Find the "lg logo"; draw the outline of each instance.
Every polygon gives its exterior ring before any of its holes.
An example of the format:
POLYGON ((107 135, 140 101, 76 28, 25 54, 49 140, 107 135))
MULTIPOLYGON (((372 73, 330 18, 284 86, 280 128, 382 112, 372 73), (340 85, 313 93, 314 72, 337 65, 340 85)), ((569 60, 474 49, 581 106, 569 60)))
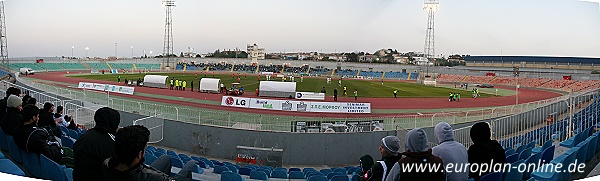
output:
POLYGON ((230 106, 232 105, 236 105, 245 106, 246 104, 246 100, 241 100, 235 99, 232 97, 228 97, 225 101, 226 104, 230 106))

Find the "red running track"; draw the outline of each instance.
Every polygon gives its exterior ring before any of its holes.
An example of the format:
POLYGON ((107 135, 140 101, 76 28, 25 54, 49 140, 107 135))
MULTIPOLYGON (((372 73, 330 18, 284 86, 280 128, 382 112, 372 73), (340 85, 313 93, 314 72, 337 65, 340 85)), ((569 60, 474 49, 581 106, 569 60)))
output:
MULTIPOLYGON (((362 102, 371 103, 372 109, 423 109, 425 114, 427 109, 466 108, 503 106, 515 104, 515 95, 509 96, 482 98, 477 98, 463 97, 460 102, 449 102, 447 98, 358 98, 358 102, 362 102)), ((263 110, 228 107, 218 105, 204 104, 140 96, 123 94, 118 96, 136 99, 188 106, 237 112, 242 112, 264 114, 263 113, 293 116, 326 117, 366 117, 383 116, 406 115, 406 113, 398 114, 347 114, 325 113, 305 113, 263 110)), ((183 99, 193 99, 217 101, 220 102, 222 98, 222 94, 212 94, 193 92, 188 89, 186 91, 140 87, 136 87, 136 92, 179 97, 183 99)), ((64 72, 51 72, 49 73, 41 73, 27 76, 30 78, 75 84, 82 82, 89 82, 109 84, 115 84, 115 82, 109 81, 94 80, 70 77, 66 77, 64 72)), ((527 103, 562 96, 558 93, 540 90, 521 88, 519 91, 519 103, 527 103)), ((344 102, 354 102, 354 97, 339 97, 337 101, 344 102)), ((242 97, 255 97, 252 91, 248 94, 242 97)), ((497 86, 497 88, 504 89, 513 89, 509 87, 497 86)), ((326 101, 333 101, 333 97, 326 97, 326 101)), ((67 87, 64 85, 56 85, 58 86, 67 87)))

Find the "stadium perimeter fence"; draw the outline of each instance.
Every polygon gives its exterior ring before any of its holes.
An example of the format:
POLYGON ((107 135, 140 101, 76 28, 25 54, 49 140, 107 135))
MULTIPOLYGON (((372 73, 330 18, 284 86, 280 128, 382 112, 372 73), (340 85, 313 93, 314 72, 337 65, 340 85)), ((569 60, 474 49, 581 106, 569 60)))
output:
MULTIPOLYGON (((228 127, 243 129, 290 132, 299 132, 298 123, 302 123, 308 127, 312 126, 318 132, 324 132, 322 125, 328 124, 347 125, 340 132, 353 132, 372 131, 373 125, 358 127, 356 123, 361 122, 378 122, 386 130, 410 129, 418 127, 432 127, 441 122, 457 125, 482 120, 497 120, 501 118, 533 111, 535 115, 546 116, 554 112, 558 114, 563 112, 558 109, 560 104, 573 98, 577 99, 581 95, 575 94, 522 104, 474 110, 425 114, 417 113, 413 115, 391 116, 360 118, 347 117, 343 118, 309 117, 240 113, 205 109, 183 106, 176 106, 171 104, 141 101, 119 97, 106 92, 70 89, 31 81, 21 78, 17 78, 21 83, 47 93, 47 94, 35 92, 38 100, 50 100, 65 106, 66 113, 76 115, 78 123, 93 126, 93 112, 100 107, 107 106, 117 110, 148 116, 160 116, 165 119, 205 125, 228 127), (78 102, 81 104, 65 104, 70 101, 78 102)), ((29 90, 25 87, 4 82, 4 91, 9 85, 29 90)), ((528 117, 533 122, 538 121, 539 117, 528 117)), ((512 122, 508 121, 501 124, 509 124, 512 122)))

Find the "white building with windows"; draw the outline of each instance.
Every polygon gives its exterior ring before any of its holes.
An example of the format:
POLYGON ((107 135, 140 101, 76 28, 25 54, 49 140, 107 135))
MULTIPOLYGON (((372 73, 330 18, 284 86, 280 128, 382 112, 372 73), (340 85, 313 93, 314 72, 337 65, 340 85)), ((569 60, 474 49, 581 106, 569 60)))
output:
POLYGON ((255 44, 247 44, 247 48, 248 58, 250 58, 254 61, 255 60, 264 60, 265 58, 264 48, 260 48, 255 44))

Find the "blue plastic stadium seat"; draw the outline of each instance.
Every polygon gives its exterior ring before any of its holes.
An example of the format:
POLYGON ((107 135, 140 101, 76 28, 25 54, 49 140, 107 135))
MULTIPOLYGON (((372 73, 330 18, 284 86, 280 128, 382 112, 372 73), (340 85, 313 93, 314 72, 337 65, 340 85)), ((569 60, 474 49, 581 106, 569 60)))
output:
POLYGON ((13 137, 9 135, 6 135, 6 139, 8 144, 9 150, 9 155, 11 156, 12 160, 18 162, 18 163, 22 163, 23 161, 22 154, 22 150, 19 148, 17 146, 14 141, 13 137))
MULTIPOLYGON (((541 157, 541 153, 537 153, 530 156, 530 157, 525 160, 525 164, 529 165, 530 164, 536 164, 540 161, 541 157)), ((530 176, 531 172, 526 170, 527 171, 523 173, 523 178, 526 179, 530 178, 530 176)), ((534 168, 532 169, 536 169, 538 168, 534 168)))
POLYGON ((42 178, 42 169, 40 163, 40 159, 38 155, 33 153, 27 152, 22 152, 23 156, 23 164, 28 173, 36 177, 41 178, 42 178))
POLYGON ((268 180, 268 177, 266 173, 262 171, 256 170, 258 171, 252 171, 250 174, 250 179, 263 180, 268 180))
POLYGON ((321 169, 319 172, 323 173, 325 175, 330 174, 328 173, 334 172, 330 169, 321 169))
POLYGON ((234 173, 238 173, 238 169, 234 166, 230 164, 231 165, 225 165, 225 167, 227 167, 229 171, 233 172, 234 173))
POLYGON ((63 135, 62 137, 61 135, 61 141, 63 146, 68 147, 72 149, 75 141, 72 139, 63 135))
POLYGON ((511 164, 514 166, 507 172, 504 173, 503 178, 504 181, 521 181, 523 177, 523 172, 519 172, 517 166, 524 163, 524 160, 519 160, 511 164))
MULTIPOLYGON (((299 171, 290 171, 288 178, 289 179, 305 179, 304 174, 303 172, 299 171)), ((289 169, 292 170, 292 168, 289 169)))
POLYGON ((241 168, 240 168, 238 172, 239 172, 240 175, 245 175, 249 176, 250 174, 253 170, 252 168, 247 167, 243 167, 241 168))
POLYGON ((14 163, 11 160, 7 159, 0 159, 0 172, 10 174, 22 176, 25 176, 25 173, 14 163))
POLYGON ((43 175, 48 179, 55 181, 72 181, 67 179, 72 178, 72 170, 71 168, 67 168, 61 165, 59 165, 55 162, 43 155, 40 155, 40 162, 42 170, 42 175, 43 175), (67 173, 71 173, 71 176, 67 176, 67 173), (64 171, 68 169, 71 169, 68 171, 64 171))
POLYGON ((69 137, 70 137, 74 139, 79 139, 80 135, 74 130, 69 129, 68 132, 69 137))
POLYGON ((299 168, 290 168, 288 172, 297 171, 298 171, 302 172, 303 171, 299 168))
POLYGON ((178 158, 171 157, 171 163, 173 167, 182 168, 183 168, 184 163, 177 157, 178 158))
POLYGON ((555 146, 553 145, 545 149, 542 153, 541 159, 541 163, 545 164, 548 163, 552 160, 554 156, 555 146))
POLYGON ((598 137, 594 135, 589 137, 586 140, 588 143, 587 155, 585 160, 587 161, 591 159, 591 158, 595 156, 595 149, 597 146, 597 141, 598 137))
POLYGON ((6 136, 4 132, 2 132, 4 131, 0 129, 0 148, 3 150, 7 151, 9 150, 8 145, 6 138, 6 136))
POLYGON ((150 165, 159 157, 157 157, 153 155, 148 154, 144 154, 144 164, 149 165, 150 165))
POLYGON ((515 153, 514 154, 507 156, 506 159, 507 163, 511 163, 515 162, 519 160, 519 155, 515 153))
POLYGON ((239 174, 228 171, 225 171, 221 173, 221 181, 244 181, 245 179, 244 180, 240 174, 239 174))
POLYGON ((333 176, 330 180, 331 181, 348 181, 349 179, 347 175, 337 175, 333 176))
POLYGON ((215 166, 213 172, 213 173, 222 174, 222 172, 226 171, 232 173, 234 172, 230 172, 228 168, 224 166, 215 166))
POLYGON ((326 175, 328 176, 326 176, 328 180, 332 179, 334 176, 339 175, 347 175, 345 173, 337 172, 332 172, 328 174, 326 175))
POLYGON ((326 177, 322 175, 312 175, 314 176, 310 176, 307 180, 308 181, 328 181, 327 177, 326 177))
POLYGON ((287 172, 283 170, 276 170, 271 173, 272 178, 278 178, 287 179, 288 177, 287 172))
POLYGON ((538 153, 543 151, 547 148, 551 146, 552 146, 552 140, 549 140, 545 141, 541 147, 536 147, 532 149, 532 153, 538 153))

